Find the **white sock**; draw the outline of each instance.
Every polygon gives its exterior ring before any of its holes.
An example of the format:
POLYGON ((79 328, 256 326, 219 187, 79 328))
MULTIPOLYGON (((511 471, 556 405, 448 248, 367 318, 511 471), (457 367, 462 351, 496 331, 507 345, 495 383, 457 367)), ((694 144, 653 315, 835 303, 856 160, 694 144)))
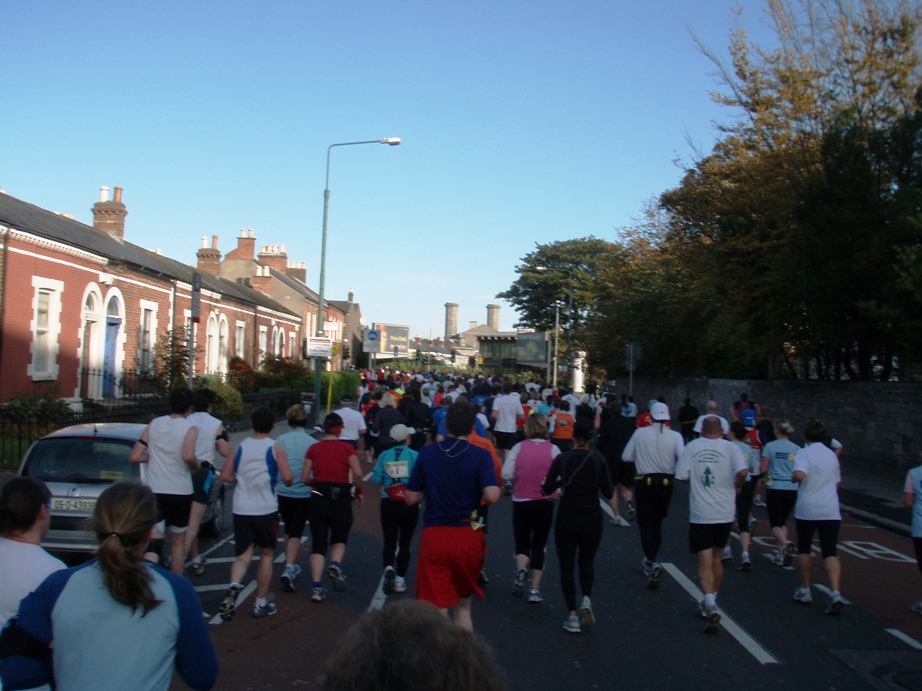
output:
POLYGON ((195 556, 191 561, 192 564, 201 564, 202 560, 201 556, 195 556))
POLYGON ((742 556, 745 560, 745 558, 749 558, 749 553, 748 551, 744 551, 743 553, 742 551, 742 556))
POLYGON ((705 608, 711 607, 716 605, 716 593, 709 593, 704 595, 704 602, 705 608))
POLYGON ((238 589, 242 589, 242 585, 241 584, 236 582, 232 582, 230 585, 231 588, 238 589))
POLYGON ((267 603, 267 598, 263 597, 264 598, 256 598, 256 605, 260 607, 265 607, 267 603))

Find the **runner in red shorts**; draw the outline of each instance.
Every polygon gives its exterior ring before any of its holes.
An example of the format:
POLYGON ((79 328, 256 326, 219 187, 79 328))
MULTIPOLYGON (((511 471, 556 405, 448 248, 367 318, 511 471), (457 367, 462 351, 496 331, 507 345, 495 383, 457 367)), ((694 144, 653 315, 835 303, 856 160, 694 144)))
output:
POLYGON ((472 632, 471 595, 484 596, 476 581, 482 569, 485 552, 485 544, 479 502, 496 503, 502 495, 489 451, 471 445, 466 438, 472 433, 476 414, 472 406, 454 404, 449 410, 445 422, 448 435, 444 440, 422 448, 411 473, 406 494, 406 503, 412 505, 426 499, 424 518, 425 523, 420 544, 416 578, 416 595, 418 599, 434 603, 447 617, 449 608, 455 607, 455 623, 472 632))

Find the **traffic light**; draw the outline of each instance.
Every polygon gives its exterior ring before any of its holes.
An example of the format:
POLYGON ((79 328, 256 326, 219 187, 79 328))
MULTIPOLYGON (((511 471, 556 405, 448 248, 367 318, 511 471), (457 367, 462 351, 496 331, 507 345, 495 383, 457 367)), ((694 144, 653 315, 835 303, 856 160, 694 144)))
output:
POLYGON ((350 344, 346 343, 343 347, 343 356, 345 359, 349 359, 351 354, 351 348, 350 344))
POLYGON ((422 359, 421 356, 420 352, 421 351, 417 350, 415 352, 415 360, 418 362, 422 359))
POLYGON ((454 363, 456 362, 456 351, 457 350, 453 349, 451 351, 451 362, 454 363))

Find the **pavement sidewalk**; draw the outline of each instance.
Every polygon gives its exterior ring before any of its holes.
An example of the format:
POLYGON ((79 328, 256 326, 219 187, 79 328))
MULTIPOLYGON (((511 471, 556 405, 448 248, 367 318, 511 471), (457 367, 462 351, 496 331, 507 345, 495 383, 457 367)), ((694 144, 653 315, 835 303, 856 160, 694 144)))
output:
POLYGON ((906 536, 911 535, 912 509, 903 506, 902 502, 904 477, 883 476, 869 471, 843 467, 839 493, 841 510, 859 519, 867 521, 878 526, 906 536))

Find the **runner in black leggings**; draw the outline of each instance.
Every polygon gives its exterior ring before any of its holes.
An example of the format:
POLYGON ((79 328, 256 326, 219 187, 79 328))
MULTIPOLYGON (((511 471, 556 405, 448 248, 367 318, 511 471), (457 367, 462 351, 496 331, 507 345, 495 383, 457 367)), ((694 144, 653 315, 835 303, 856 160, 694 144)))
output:
POLYGON ((605 460, 600 454, 589 450, 589 442, 594 426, 582 422, 574 426, 574 448, 554 459, 541 490, 546 496, 563 487, 555 527, 555 537, 560 566, 561 583, 569 614, 563 629, 578 634, 582 626, 592 626, 595 622, 590 600, 594 577, 594 558, 602 538, 603 520, 599 497, 600 491, 611 504, 614 496, 614 489, 605 460), (578 559, 581 591, 583 595, 580 610, 582 621, 577 616, 576 604, 575 571, 578 559))

